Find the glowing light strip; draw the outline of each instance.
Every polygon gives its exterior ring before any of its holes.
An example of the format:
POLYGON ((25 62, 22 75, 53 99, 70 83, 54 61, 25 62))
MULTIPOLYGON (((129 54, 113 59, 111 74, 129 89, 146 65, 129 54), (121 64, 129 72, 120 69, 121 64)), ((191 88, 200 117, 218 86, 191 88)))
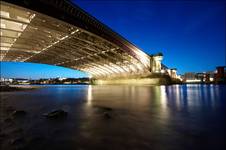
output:
POLYGON ((99 74, 95 72, 94 72, 87 68, 83 68, 85 69, 81 69, 81 70, 90 74, 93 76, 97 76, 99 74))
POLYGON ((81 69, 84 70, 85 70, 85 71, 90 73, 91 74, 96 77, 97 76, 103 76, 104 74, 104 73, 98 70, 94 69, 94 67, 89 67, 85 69, 81 69))
POLYGON ((19 51, 20 52, 21 51, 31 53, 35 53, 36 54, 40 52, 38 51, 31 50, 19 49, 19 50, 15 48, 16 49, 10 49, 9 47, 0 47, 0 51, 9 51, 9 48, 11 52, 12 51, 19 51))
POLYGON ((117 72, 117 74, 121 74, 122 72, 122 70, 119 66, 112 63, 108 64, 110 65, 110 67, 114 68, 117 72))
POLYGON ((131 68, 132 72, 136 72, 137 71, 133 64, 130 64, 129 67, 131 68))
POLYGON ((96 56, 101 57, 97 55, 100 54, 110 51, 108 50, 105 51, 101 51, 97 53, 86 55, 88 56, 82 56, 84 57, 77 58, 73 60, 70 60, 59 63, 55 64, 56 65, 60 65, 71 62, 76 61, 82 59, 84 59, 90 57, 92 58, 92 56, 96 56))
POLYGON ((95 63, 91 63, 94 64, 89 67, 83 70, 87 70, 87 72, 89 72, 95 76, 105 76, 109 74, 111 74, 111 76, 116 74, 118 73, 117 70, 116 70, 112 67, 108 65, 104 64, 104 66, 98 65, 96 65, 95 63), (104 74, 103 72, 104 70, 104 74))
POLYGON ((97 67, 92 67, 91 71, 98 72, 100 74, 102 75, 100 76, 105 76, 109 73, 107 73, 101 69, 97 67))
POLYGON ((110 69, 115 73, 113 74, 117 74, 121 72, 118 70, 114 67, 113 67, 110 65, 105 64, 104 66, 105 66, 110 69))
POLYGON ((92 74, 93 77, 100 77, 101 75, 99 72, 93 71, 89 69, 88 68, 88 72, 87 70, 85 71, 91 74, 92 74))
POLYGON ((187 79, 186 81, 187 83, 196 82, 201 82, 201 80, 199 79, 193 79, 195 80, 191 79, 187 79))
POLYGON ((71 32, 70 35, 67 35, 61 38, 57 41, 56 41, 44 48, 40 51, 38 51, 40 52, 27 58, 22 61, 26 61, 38 54, 39 54, 45 51, 51 47, 55 45, 68 38, 72 35, 79 31, 79 29, 75 29, 77 30, 71 32))
POLYGON ((136 49, 134 49, 134 51, 139 58, 139 59, 145 67, 150 67, 150 61, 148 56, 146 55, 148 54, 146 54, 140 50, 136 49))
POLYGON ((90 65, 94 67, 93 68, 101 70, 101 72, 104 72, 106 74, 112 74, 112 72, 110 70, 103 66, 99 65, 95 63, 93 63, 90 65))
POLYGON ((107 64, 102 65, 108 70, 112 73, 110 74, 118 74, 118 70, 117 70, 113 67, 107 64))
MULTIPOLYGON (((20 17, 17 16, 17 20, 10 20, 11 21, 7 20, 9 21, 6 20, 6 22, 11 22, 20 26, 21 26, 21 30, 19 31, 23 32, 26 28, 27 26, 36 15, 35 14, 31 14, 29 18, 28 19, 20 17), (26 20, 26 24, 24 23, 20 23, 16 21, 18 20, 19 22, 21 19, 26 20)), ((21 33, 18 33, 14 40, 11 44, 7 51, 4 55, 1 55, 0 61, 2 61, 5 57, 13 45, 21 35, 21 33)), ((5 12, 1 11, 1 16, 6 17, 5 19, 9 18, 10 19, 11 19, 9 13, 10 12, 5 12)), ((2 18, 1 17, 0 22, 2 22, 3 19, 4 21, 4 18, 2 18)), ((4 23, 4 28, 7 29, 7 27, 4 23)), ((3 24, 1 23, 1 27, 3 27, 3 24)), ((2 33, 1 31, 1 35, 2 37, 2 33)), ((2 46, 1 49, 2 51, 2 46)))

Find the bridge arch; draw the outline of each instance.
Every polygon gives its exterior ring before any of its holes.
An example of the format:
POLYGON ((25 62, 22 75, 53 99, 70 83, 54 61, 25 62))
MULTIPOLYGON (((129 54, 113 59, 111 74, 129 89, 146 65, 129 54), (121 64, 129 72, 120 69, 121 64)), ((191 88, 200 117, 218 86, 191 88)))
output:
POLYGON ((95 78, 120 77, 143 74, 149 74, 152 66, 150 56, 146 54, 138 48, 87 13, 78 7, 65 0, 50 0, 46 1, 42 0, 31 0, 23 1, 5 0, 1 2, 1 50, 0 61, 31 62, 45 64, 56 65, 83 71, 86 72, 95 78))

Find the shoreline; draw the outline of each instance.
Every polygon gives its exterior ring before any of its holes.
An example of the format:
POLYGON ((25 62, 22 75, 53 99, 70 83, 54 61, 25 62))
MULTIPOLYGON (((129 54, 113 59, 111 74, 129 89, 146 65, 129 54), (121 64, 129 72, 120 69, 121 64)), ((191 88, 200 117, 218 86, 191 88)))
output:
POLYGON ((0 92, 9 92, 18 91, 31 90, 38 89, 42 87, 35 87, 31 85, 26 86, 24 85, 0 85, 0 92))
MULTIPOLYGON (((68 86, 73 85, 99 85, 97 84, 28 84, 30 85, 24 84, 25 85, 19 84, 21 85, 0 85, 0 92, 9 92, 22 91, 33 90, 37 89, 44 88, 44 86, 48 86, 61 85, 66 85, 64 86, 70 85, 68 86)), ((196 84, 203 85, 226 85, 223 83, 224 84, 220 83, 173 83, 171 84, 167 84, 164 86, 173 85, 192 85, 196 84)), ((98 84, 101 85, 138 85, 136 84, 98 84)), ((149 85, 147 84, 137 84, 140 85, 149 85)), ((155 85, 158 86, 160 85, 155 85)))

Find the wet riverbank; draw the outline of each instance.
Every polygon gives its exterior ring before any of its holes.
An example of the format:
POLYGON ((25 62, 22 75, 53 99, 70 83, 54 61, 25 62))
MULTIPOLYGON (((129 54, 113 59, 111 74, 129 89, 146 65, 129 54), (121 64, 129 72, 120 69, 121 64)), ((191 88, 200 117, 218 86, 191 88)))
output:
POLYGON ((48 149, 78 149, 91 150, 95 149, 124 150, 130 149, 135 150, 139 149, 150 150, 157 150, 162 149, 166 150, 201 149, 216 149, 220 150, 225 148, 225 121, 225 108, 226 90, 224 85, 183 85, 161 86, 117 86, 67 85, 51 85, 36 90, 15 92, 1 92, 1 118, 0 143, 3 149, 48 149), (68 113, 64 117, 54 118, 49 118, 43 115, 56 110, 62 110, 68 113), (15 115, 15 111, 24 111, 21 116, 15 115))

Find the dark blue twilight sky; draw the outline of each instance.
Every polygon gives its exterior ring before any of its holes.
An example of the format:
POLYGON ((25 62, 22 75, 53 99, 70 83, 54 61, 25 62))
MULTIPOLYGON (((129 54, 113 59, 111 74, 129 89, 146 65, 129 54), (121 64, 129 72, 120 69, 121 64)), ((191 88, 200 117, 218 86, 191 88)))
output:
MULTIPOLYGON (((157 1, 141 0, 113 0, 109 1, 105 0, 73 0, 73 2, 105 24, 123 36, 147 53, 151 54, 163 51, 164 57, 163 63, 170 67, 178 68, 178 73, 191 72, 200 72, 214 70, 217 65, 225 65, 226 53, 225 55, 226 15, 226 3, 222 1, 218 0, 213 1, 209 0, 205 1, 196 0, 176 1, 174 0, 170 2, 161 0, 157 1)), ((86 74, 75 71, 62 68, 52 67, 40 65, 26 65, 7 63, 8 64, 2 63, 1 66, 2 76, 17 77, 19 76, 32 78, 47 77, 54 77, 58 76, 65 77, 73 77, 86 76, 86 74)))

